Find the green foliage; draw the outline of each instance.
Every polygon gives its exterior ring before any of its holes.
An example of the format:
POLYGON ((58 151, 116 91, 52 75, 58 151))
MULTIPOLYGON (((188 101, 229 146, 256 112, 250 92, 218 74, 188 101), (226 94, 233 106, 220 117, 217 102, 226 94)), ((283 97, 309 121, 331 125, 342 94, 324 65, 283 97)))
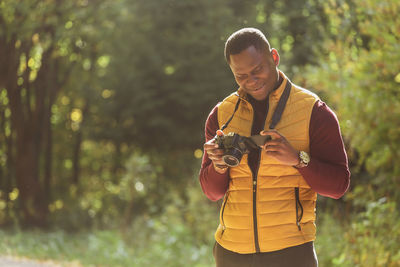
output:
MULTIPOLYGON (((331 229, 322 229, 326 232, 332 231, 330 235, 332 246, 330 260, 324 260, 325 266, 400 266, 399 244, 398 235, 400 231, 398 207, 400 196, 398 191, 400 171, 400 159, 399 155, 400 143, 399 125, 400 121, 399 75, 400 65, 399 42, 400 38, 398 12, 400 8, 399 1, 331 1, 325 4, 324 9, 328 17, 331 39, 325 40, 325 54, 321 57, 319 66, 308 67, 306 77, 308 87, 320 88, 321 93, 336 110, 340 119, 342 130, 349 147, 349 155, 352 166, 352 190, 344 197, 348 208, 352 213, 342 224, 331 229), (342 240, 336 238, 335 232, 338 232, 342 240)), ((328 239, 320 242, 328 248, 328 239)))
POLYGON ((399 249, 400 237, 400 215, 398 207, 395 202, 389 202, 384 198, 377 201, 368 203, 367 210, 355 216, 354 220, 345 235, 344 249, 337 260, 338 266, 360 266, 364 267, 381 266, 400 266, 400 253, 399 249))
POLYGON ((109 2, 105 1, 100 4, 90 4, 86 1, 68 1, 64 2, 48 1, 0 1, 0 60, 0 93, 7 92, 6 107, 0 106, 0 114, 2 121, 0 129, 1 151, 5 156, 5 163, 1 164, 0 177, 1 187, 6 208, 2 208, 2 223, 19 220, 23 224, 46 225, 49 212, 54 212, 54 207, 61 207, 66 199, 61 199, 51 194, 61 183, 52 179, 53 157, 59 159, 55 161, 55 172, 73 176, 72 181, 76 183, 79 170, 78 157, 81 134, 79 130, 88 106, 85 100, 86 94, 77 97, 73 89, 81 89, 93 85, 93 77, 96 73, 94 66, 85 63, 98 59, 99 37, 106 28, 101 24, 97 25, 98 21, 110 15, 112 9, 106 10, 109 2), (13 216, 8 209, 11 205, 8 195, 16 188, 19 192, 19 197, 14 201, 22 211, 13 216), (61 91, 66 88, 67 93, 61 99, 63 104, 59 105, 56 100, 61 91), (75 73, 79 73, 78 79, 71 79, 75 73), (76 86, 75 80, 82 82, 76 86), (93 16, 93 12, 97 12, 97 16, 93 16), (53 147, 53 139, 57 144, 53 147), (67 149, 72 155, 65 153, 67 149))
POLYGON ((363 267, 382 266, 400 266, 400 260, 399 244, 400 240, 400 215, 398 207, 396 203, 387 201, 387 199, 383 198, 376 201, 371 201, 364 211, 350 215, 347 219, 335 217, 328 213, 319 213, 317 222, 318 230, 316 244, 316 249, 320 266, 338 266, 349 267, 358 266, 363 267))
POLYGON ((187 205, 179 202, 179 198, 175 198, 175 202, 168 205, 162 214, 156 215, 142 214, 132 224, 119 230, 96 230, 89 232, 84 231, 72 233, 61 231, 44 232, 40 231, 28 232, 15 231, 7 232, 0 231, 0 249, 4 254, 43 259, 52 259, 62 263, 78 262, 85 266, 144 266, 148 265, 173 267, 186 266, 204 267, 213 265, 212 246, 214 242, 213 235, 216 228, 216 219, 218 215, 218 207, 206 200, 197 188, 197 183, 192 183, 188 189, 189 199, 187 205))
POLYGON ((44 233, 39 231, 33 232, 23 232, 17 231, 10 234, 0 231, 0 235, 3 241, 1 244, 2 251, 8 255, 18 256, 22 256, 38 259, 51 259, 63 263, 68 267, 72 262, 81 263, 86 266, 132 266, 133 252, 132 248, 127 248, 121 237, 120 233, 108 231, 99 231, 92 233, 70 234, 61 231, 44 233))
POLYGON ((369 177, 367 183, 371 184, 375 193, 375 198, 385 196, 399 200, 400 196, 396 189, 399 185, 400 167, 400 132, 399 128, 400 120, 399 76, 400 64, 399 44, 400 34, 398 30, 400 23, 397 15, 400 5, 398 1, 356 1, 339 6, 335 1, 333 5, 327 4, 325 8, 331 23, 331 30, 336 38, 326 41, 327 57, 321 61, 319 68, 313 67, 308 73, 310 83, 315 87, 323 89, 337 108, 341 122, 343 133, 351 144, 352 150, 350 154, 352 161, 359 167, 353 170, 353 174, 361 171, 363 179, 369 177))
MULTIPOLYGON (((2 255, 7 255, 28 257, 33 259, 50 260, 55 261, 63 266, 79 265, 86 266, 126 266, 139 267, 147 265, 155 265, 171 267, 189 266, 202 267, 207 267, 213 264, 212 254, 211 249, 212 245, 194 245, 195 240, 192 240, 187 234, 187 229, 175 225, 174 229, 169 228, 168 232, 158 233, 161 240, 150 240, 151 243, 133 247, 125 240, 121 233, 114 231, 95 231, 90 233, 70 234, 62 231, 52 232, 17 232, 7 233, 0 231, 2 255), (159 243, 152 243, 155 241, 159 243)), ((153 233, 156 228, 164 228, 158 225, 153 227, 153 233)))
POLYGON ((323 212, 319 207, 318 211, 317 222, 317 237, 315 243, 315 247, 318 259, 319 266, 342 266, 343 260, 338 264, 338 260, 343 252, 344 255, 345 239, 346 229, 348 229, 343 222, 339 218, 335 218, 331 213, 323 212))
MULTIPOLYGON (((144 213, 152 213, 147 208, 151 206, 156 207, 157 194, 152 193, 156 189, 158 169, 150 163, 148 157, 133 154, 124 167, 125 171, 121 179, 117 179, 116 175, 122 175, 119 173, 112 173, 113 166, 112 157, 113 146, 109 145, 106 151, 104 146, 97 154, 95 158, 93 155, 83 155, 82 160, 82 166, 86 171, 82 174, 89 179, 82 180, 80 186, 86 190, 79 189, 76 185, 67 182, 60 184, 60 188, 55 188, 55 192, 59 192, 58 198, 63 204, 57 208, 56 204, 53 209, 53 219, 56 226, 66 229, 75 230, 84 229, 92 226, 103 227, 106 225, 109 227, 117 227, 125 224, 129 224, 136 216, 140 216, 144 213), (101 168, 105 170, 98 176, 89 170, 94 169, 101 168)), ((85 143, 84 147, 90 147, 95 144, 85 143)), ((97 149, 91 148, 92 151, 97 149)))
MULTIPOLYGON (((233 80, 223 57, 224 40, 234 21, 230 9, 225 6, 225 1, 202 0, 198 1, 169 1, 137 1, 133 3, 127 2, 116 23, 119 30, 111 38, 124 41, 110 44, 109 50, 111 55, 110 70, 104 81, 108 88, 115 90, 115 94, 111 100, 103 103, 100 115, 103 119, 100 123, 115 125, 120 133, 119 140, 131 143, 147 151, 153 150, 164 153, 166 149, 193 150, 201 146, 204 122, 209 110, 217 99, 222 99, 226 94, 234 89, 233 80), (107 116, 103 116, 104 112, 108 112, 107 116)), ((98 134, 100 138, 109 133, 104 130, 98 134)))
POLYGON ((260 27, 267 35, 273 47, 277 48, 281 56, 280 67, 291 77, 293 73, 299 72, 302 66, 309 64, 317 64, 316 55, 318 55, 323 43, 323 40, 328 37, 325 30, 327 24, 321 1, 315 1, 303 0, 293 1, 289 0, 283 1, 274 1, 268 0, 266 1, 261 1, 257 4, 258 10, 257 22, 263 22, 259 18, 265 16, 265 23, 260 23, 260 27))

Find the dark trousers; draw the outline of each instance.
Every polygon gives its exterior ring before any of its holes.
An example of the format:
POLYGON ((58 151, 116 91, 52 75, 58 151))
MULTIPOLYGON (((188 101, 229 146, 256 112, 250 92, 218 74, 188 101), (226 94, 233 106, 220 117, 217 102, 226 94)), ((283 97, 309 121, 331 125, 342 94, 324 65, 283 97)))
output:
POLYGON ((216 267, 318 267, 318 262, 313 242, 309 242, 298 246, 291 247, 277 251, 251 254, 240 254, 225 249, 216 242, 214 246, 213 253, 216 263, 216 267))

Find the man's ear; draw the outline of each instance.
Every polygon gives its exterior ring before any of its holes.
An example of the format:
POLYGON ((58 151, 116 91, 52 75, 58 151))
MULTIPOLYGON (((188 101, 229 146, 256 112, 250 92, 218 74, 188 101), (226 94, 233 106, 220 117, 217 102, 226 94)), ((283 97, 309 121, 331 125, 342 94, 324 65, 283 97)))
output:
POLYGON ((277 66, 279 65, 280 57, 278 51, 274 48, 271 49, 271 54, 275 63, 276 67, 277 66))

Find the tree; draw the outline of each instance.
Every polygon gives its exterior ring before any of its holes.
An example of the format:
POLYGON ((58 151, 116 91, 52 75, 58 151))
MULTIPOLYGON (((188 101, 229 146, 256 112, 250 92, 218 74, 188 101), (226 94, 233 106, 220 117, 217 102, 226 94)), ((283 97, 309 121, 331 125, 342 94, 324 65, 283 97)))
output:
MULTIPOLYGON (((9 113, 10 125, 4 123, 2 127, 10 132, 3 137, 7 142, 7 161, 15 171, 15 178, 20 198, 19 204, 22 212, 21 221, 23 225, 45 225, 50 199, 52 159, 52 129, 51 122, 52 108, 62 88, 66 84, 82 50, 81 44, 85 31, 75 27, 85 25, 92 18, 91 14, 96 11, 95 3, 89 4, 83 1, 2 1, 0 17, 1 30, 0 35, 0 54, 2 62, 0 72, 0 88, 3 101, 7 103, 7 107, 2 109, 3 114, 9 113)), ((12 176, 6 178, 12 180, 12 176)))

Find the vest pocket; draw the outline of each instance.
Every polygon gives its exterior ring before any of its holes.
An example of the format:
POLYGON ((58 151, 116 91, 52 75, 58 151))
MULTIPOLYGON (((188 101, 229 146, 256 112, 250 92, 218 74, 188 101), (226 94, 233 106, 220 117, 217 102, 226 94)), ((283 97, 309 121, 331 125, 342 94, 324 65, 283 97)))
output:
POLYGON ((226 206, 229 194, 229 191, 228 191, 225 196, 224 199, 221 209, 221 225, 222 227, 221 238, 226 228, 224 221, 223 215, 224 215, 225 206, 226 206))
POLYGON ((300 232, 301 230, 300 222, 303 216, 303 208, 300 201, 299 196, 299 189, 297 186, 295 189, 294 187, 295 193, 295 198, 296 216, 296 224, 299 230, 300 232), (299 213, 300 211, 300 215, 299 213))

